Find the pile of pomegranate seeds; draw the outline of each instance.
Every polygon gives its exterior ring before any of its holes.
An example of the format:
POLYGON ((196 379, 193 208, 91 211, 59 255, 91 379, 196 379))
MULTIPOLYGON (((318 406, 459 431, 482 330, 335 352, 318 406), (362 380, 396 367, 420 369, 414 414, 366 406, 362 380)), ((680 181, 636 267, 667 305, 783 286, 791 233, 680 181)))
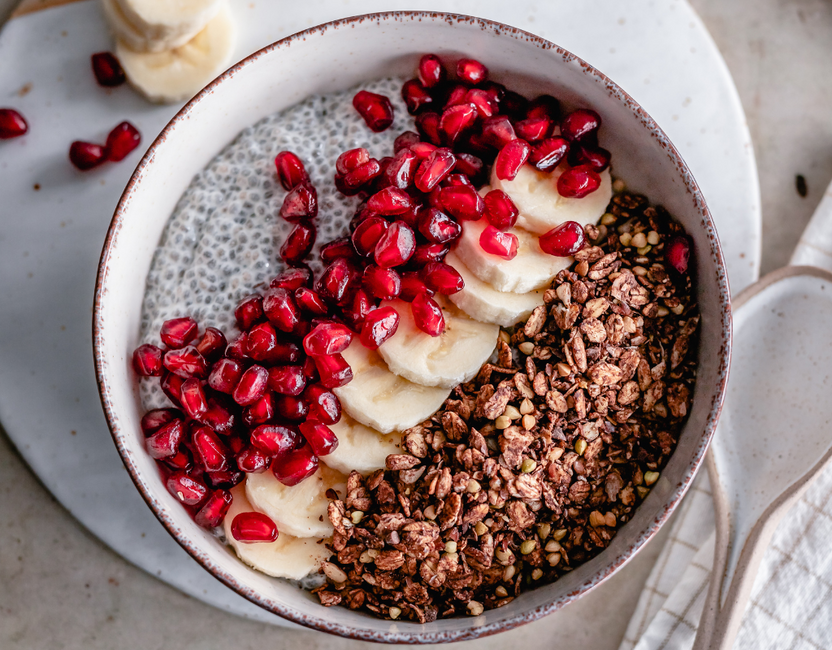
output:
POLYGON ((69 152, 69 159, 76 168, 82 171, 86 171, 97 167, 106 161, 117 162, 121 161, 141 143, 141 136, 138 130, 129 122, 125 121, 118 125, 109 133, 104 146, 82 141, 76 141, 71 144, 69 152))
POLYGON ((12 139, 24 135, 28 130, 28 124, 22 115, 14 109, 8 108, 2 108, 0 111, 0 139, 12 139))
POLYGON ((115 87, 123 84, 126 80, 126 76, 118 59, 110 52, 100 52, 92 55, 91 60, 92 67, 97 83, 104 87, 115 87))

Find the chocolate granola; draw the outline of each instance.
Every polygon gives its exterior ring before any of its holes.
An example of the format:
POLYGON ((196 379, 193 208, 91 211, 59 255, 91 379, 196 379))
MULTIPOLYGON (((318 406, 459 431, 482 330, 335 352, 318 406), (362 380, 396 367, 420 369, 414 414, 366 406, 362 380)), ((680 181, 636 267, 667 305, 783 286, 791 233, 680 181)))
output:
POLYGON ((476 615, 509 602, 524 590, 553 581, 603 550, 649 492, 673 450, 689 409, 695 380, 698 314, 689 274, 681 275, 663 261, 665 242, 684 231, 663 209, 649 206, 645 197, 622 192, 614 197, 599 226, 586 227, 588 238, 596 244, 577 253, 571 269, 560 272, 544 295, 545 302, 511 332, 502 331, 494 362, 484 365, 474 380, 458 386, 436 415, 403 433, 403 453, 387 457, 387 468, 365 477, 355 471, 349 477, 346 496, 331 501, 328 513, 335 530, 331 545, 334 556, 324 567, 327 583, 315 591, 323 604, 367 610, 379 616, 425 622, 461 614, 476 615))

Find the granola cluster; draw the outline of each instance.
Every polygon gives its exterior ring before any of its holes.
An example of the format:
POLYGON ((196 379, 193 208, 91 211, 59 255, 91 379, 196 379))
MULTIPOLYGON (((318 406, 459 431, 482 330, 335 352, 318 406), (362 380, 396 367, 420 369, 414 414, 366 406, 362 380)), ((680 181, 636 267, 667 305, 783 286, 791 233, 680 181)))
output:
POLYGON ((333 497, 327 513, 334 526, 333 559, 323 567, 328 582, 315 591, 323 605, 343 605, 392 619, 403 618, 424 623, 443 616, 474 615, 509 602, 522 591, 555 580, 602 551, 648 493, 672 452, 689 409, 696 372, 696 335, 699 318, 689 275, 680 275, 664 263, 664 246, 671 236, 684 232, 661 208, 650 207, 643 196, 624 193, 615 196, 599 226, 586 227, 593 245, 575 255, 575 265, 559 274, 527 321, 501 334, 494 362, 484 365, 474 380, 459 386, 435 416, 403 433, 403 453, 387 457, 387 467, 366 477, 353 471, 343 499, 333 497))

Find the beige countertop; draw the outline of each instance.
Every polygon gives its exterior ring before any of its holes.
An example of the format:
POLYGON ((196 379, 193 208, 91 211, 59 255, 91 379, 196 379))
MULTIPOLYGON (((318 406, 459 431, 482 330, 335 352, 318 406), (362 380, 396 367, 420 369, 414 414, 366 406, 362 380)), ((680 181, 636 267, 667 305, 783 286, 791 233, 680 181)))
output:
MULTIPOLYGON (((51 648, 131 648, 176 650, 180 648, 309 648, 355 649, 369 645, 304 631, 287 631, 228 615, 182 594, 130 565, 90 536, 43 488, 20 459, 0 429, 0 648, 6 650, 51 648)), ((832 3, 825 0, 691 0, 719 46, 735 79, 748 119, 759 169, 763 216, 763 274, 785 264, 805 225, 832 177, 832 3), (796 190, 796 175, 804 175, 809 192, 802 198, 796 190)), ((487 650, 522 644, 528 648, 553 648, 561 639, 571 646, 597 650, 617 648, 638 595, 631 587, 645 578, 660 544, 654 541, 627 567, 602 588, 543 621, 485 640, 457 645, 487 650)), ((0 0, 0 25, 19 1, 0 0)), ((45 0, 26 0, 34 6, 45 0)))

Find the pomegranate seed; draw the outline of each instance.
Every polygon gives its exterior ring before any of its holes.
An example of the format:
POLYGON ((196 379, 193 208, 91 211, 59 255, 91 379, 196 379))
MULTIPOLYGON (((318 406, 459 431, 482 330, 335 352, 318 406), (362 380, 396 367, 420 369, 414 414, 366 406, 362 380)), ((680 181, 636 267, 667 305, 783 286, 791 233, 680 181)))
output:
POLYGON ((430 156, 437 148, 435 145, 425 142, 418 142, 409 148, 420 160, 423 160, 430 156))
POLYGON ((366 185, 378 177, 382 172, 382 168, 380 162, 374 158, 369 160, 342 177, 336 176, 335 178, 337 187, 341 193, 347 196, 352 196, 358 193, 366 185))
POLYGON ((457 65, 457 76, 468 83, 476 85, 486 80, 488 73, 487 67, 478 61, 472 59, 462 58, 457 65))
MULTIPOLYGON (((469 178, 464 173, 452 173, 445 178, 440 185, 440 188, 464 186, 469 187, 473 187, 473 184, 469 178)), ((458 168, 458 164, 456 168, 458 168)))
POLYGON ((420 233, 433 243, 444 244, 456 240, 461 234, 462 230, 459 224, 446 214, 435 208, 430 208, 421 212, 418 226, 420 233))
POLYGON ((349 262, 343 258, 339 258, 332 262, 329 266, 325 268, 321 276, 317 282, 315 288, 322 297, 337 304, 344 304, 349 298, 349 291, 356 276, 355 270, 349 262))
POLYGON ((600 147, 591 147, 576 141, 569 149, 569 162, 574 166, 587 165, 596 172, 600 173, 609 167, 611 156, 609 151, 600 147))
POLYGON ((293 422, 301 422, 307 417, 309 409, 309 405, 299 397, 287 395, 281 395, 276 397, 275 402, 275 407, 279 416, 285 420, 293 422))
POLYGON ((240 483, 246 477, 243 473, 236 470, 229 470, 231 469, 218 472, 205 473, 203 476, 207 477, 209 483, 213 488, 229 489, 240 483))
MULTIPOLYGON (((345 258, 350 259, 355 256, 355 252, 349 236, 344 236, 327 243, 322 246, 320 252, 320 259, 324 264, 328 264, 338 258, 345 258)), ((373 242, 370 251, 374 248, 375 242, 373 242)), ((296 294, 296 300, 298 299, 296 294)))
POLYGON ((445 89, 445 96, 444 109, 447 109, 458 104, 464 103, 468 90, 468 86, 461 83, 450 83, 445 89))
POLYGON ((423 85, 417 79, 412 79, 407 81, 403 84, 401 94, 409 113, 415 115, 423 108, 433 103, 433 98, 423 85))
POLYGON ((160 330, 160 336, 164 344, 168 347, 174 349, 178 349, 183 347, 195 339, 198 333, 198 323, 192 318, 186 317, 167 320, 164 322, 160 330))
POLYGON ((441 190, 439 197, 440 202, 443 208, 455 218, 461 220, 470 220, 475 221, 480 219, 483 215, 485 208, 485 204, 483 199, 472 186, 459 185, 458 186, 446 187, 441 190))
POLYGON ((316 472, 319 466, 317 457, 314 453, 310 445, 307 444, 296 450, 290 452, 276 460, 272 465, 272 470, 276 478, 285 485, 290 486, 296 485, 316 472))
POLYGON ((275 541, 278 537, 278 530, 275 524, 267 515, 257 512, 244 512, 235 516, 231 525, 231 533, 235 540, 244 543, 270 543, 275 541))
POLYGON ((432 243, 417 246, 412 259, 412 264, 417 267, 421 267, 430 262, 439 261, 443 261, 450 249, 449 244, 442 244, 432 243))
POLYGON ((431 336, 440 336, 445 330, 445 320, 440 306, 430 297, 425 293, 420 293, 411 301, 411 310, 416 326, 421 330, 431 336))
POLYGON ((292 450, 299 444, 300 440, 298 432, 292 427, 282 425, 262 424, 254 429, 251 433, 250 438, 253 446, 269 456, 275 456, 282 455, 292 450))
POLYGON ((69 158, 72 164, 78 169, 82 171, 86 171, 96 167, 106 161, 106 152, 104 147, 96 144, 79 141, 76 141, 71 144, 69 152, 69 158))
POLYGON ((302 286, 312 287, 312 274, 309 268, 302 266, 292 268, 286 269, 273 278, 270 283, 270 288, 282 288, 293 291, 302 286))
POLYGON ((246 330, 263 317, 262 298, 261 294, 250 294, 241 300, 235 309, 235 316, 238 327, 242 330, 246 330))
POLYGON ((503 180, 513 180, 516 176, 520 169, 527 161, 531 153, 531 146, 525 141, 518 138, 510 142, 503 147, 498 154, 494 164, 494 170, 498 179, 503 180))
POLYGON ((310 408, 310 416, 311 416, 329 425, 337 423, 341 417, 341 405, 339 399, 330 391, 319 384, 312 384, 305 390, 303 395, 304 399, 310 408))
POLYGON ((184 417, 180 410, 172 408, 162 408, 148 411, 141 419, 141 427, 144 434, 148 436, 155 432, 163 426, 176 419, 184 417))
POLYGON ((584 228, 578 223, 574 221, 566 221, 542 235, 539 239, 539 244, 542 251, 551 255, 565 257, 573 255, 584 247, 587 243, 584 228))
POLYGON ((374 350, 378 348, 381 344, 396 333, 399 323, 400 318, 398 313, 393 307, 387 306, 372 311, 365 317, 360 336, 360 340, 363 345, 369 349, 374 350))
POLYGON ((116 162, 121 161, 141 143, 141 136, 138 130, 129 122, 125 121, 116 126, 108 135, 106 142, 106 156, 109 161, 116 162))
POLYGON ((454 169, 461 174, 467 176, 472 182, 479 182, 485 169, 483 161, 478 156, 463 152, 456 154, 457 161, 454 169))
POLYGON ((335 451, 338 446, 338 439, 332 430, 326 425, 314 419, 310 419, 299 425, 300 430, 309 445, 316 456, 322 456, 327 455, 335 451))
POLYGON ((515 119, 521 119, 521 117, 527 117, 526 112, 530 102, 520 94, 506 89, 500 101, 501 112, 515 119))
POLYGON ((3 107, 0 111, 0 139, 12 139, 24 135, 28 130, 28 124, 25 119, 20 113, 13 109, 3 107))
POLYGON ((208 327, 196 345, 197 351, 208 361, 214 360, 220 356, 227 346, 227 340, 224 334, 218 328, 208 327))
POLYGON ((431 88, 445 79, 446 75, 445 69, 438 57, 432 54, 426 54, 421 57, 418 67, 418 76, 421 83, 427 88, 431 88))
POLYGON ((483 231, 480 236, 479 241, 481 248, 488 253, 496 255, 510 261, 517 255, 518 239, 513 233, 502 232, 490 224, 483 231))
POLYGON ((221 525, 232 502, 232 497, 231 493, 225 490, 220 489, 214 491, 208 498, 205 503, 195 515, 195 522, 200 526, 209 529, 215 528, 221 525))
POLYGON ((273 394, 267 391, 264 395, 252 404, 243 408, 243 421, 249 428, 253 428, 260 424, 270 421, 274 418, 277 410, 276 400, 273 394))
POLYGON ((464 281, 458 272, 451 266, 443 262, 429 262, 423 269, 421 273, 427 287, 436 292, 445 295, 450 295, 461 291, 464 287, 464 281))
POLYGON ((385 171, 385 176, 390 185, 395 188, 403 190, 412 185, 414 177, 420 161, 414 152, 408 149, 401 149, 396 155, 388 166, 385 171))
POLYGON ((189 417, 198 420, 207 412, 208 408, 207 399, 201 382, 198 378, 192 377, 187 379, 182 383, 180 401, 185 412, 189 417))
POLYGON ((598 173, 587 165, 583 165, 576 167, 570 168, 558 177, 557 184, 557 189, 560 195, 567 198, 581 198, 597 190, 601 183, 601 179, 598 173))
POLYGON ((189 471, 194 467, 193 461, 187 450, 180 449, 172 456, 163 460, 164 464, 174 470, 189 471))
POLYGON ((279 288, 271 288, 264 294, 263 301, 263 306, 264 312, 269 321, 276 327, 282 331, 287 332, 292 332, 297 328, 300 321, 300 313, 291 291, 287 289, 279 288))
POLYGON ((243 365, 237 360, 229 358, 223 358, 215 363, 208 378, 208 383, 211 388, 220 392, 228 394, 232 393, 239 381, 244 371, 243 365))
POLYGON ((141 376, 161 376, 163 363, 162 360, 162 350, 154 345, 144 344, 136 348, 133 354, 132 361, 135 372, 141 376))
POLYGON ((485 118, 491 117, 499 111, 498 102, 491 93, 479 88, 475 88, 467 91, 464 100, 475 106, 478 117, 485 118))
POLYGON ((316 325, 304 339, 302 343, 307 354, 316 356, 337 354, 345 350, 351 342, 352 338, 352 333, 348 328, 341 324, 332 322, 323 322, 316 325))
POLYGON ((276 156, 274 161, 278 178, 282 185, 288 192, 301 183, 307 181, 309 177, 303 163, 297 155, 290 151, 282 151, 276 156))
POLYGON ((691 243, 688 237, 681 235, 673 237, 668 243, 665 252, 665 260, 680 274, 684 274, 688 271, 691 248, 691 243))
POLYGON ((211 396, 208 400, 208 409, 199 421, 208 426, 221 435, 227 435, 231 434, 235 423, 235 416, 227 406, 230 400, 224 399, 221 401, 218 396, 211 396))
POLYGON ((501 190, 492 190, 484 197, 485 213, 486 218, 491 225, 496 228, 503 231, 507 230, 515 225, 519 214, 518 209, 508 194, 501 190))
POLYGON ((342 311, 343 317, 354 330, 359 331, 364 318, 369 311, 375 307, 374 301, 365 289, 360 289, 355 292, 350 306, 342 311))
POLYGON ((232 392, 232 396, 235 402, 240 405, 245 406, 252 404, 260 398, 266 392, 268 381, 268 372, 264 367, 257 365, 253 365, 242 374, 239 382, 232 392))
POLYGON ((587 109, 578 109, 565 116, 561 122, 561 135, 570 141, 574 141, 583 139, 597 131, 601 124, 601 118, 595 111, 587 109))
POLYGON ((527 119, 544 118, 556 123, 560 116, 560 102, 554 97, 550 95, 542 95, 528 103, 525 113, 527 119))
POLYGON ((194 376, 197 377, 204 377, 207 373, 207 364, 205 360, 193 345, 189 345, 178 350, 171 350, 165 353, 163 363, 166 369, 176 375, 186 378, 194 376))
POLYGON ((440 131, 444 134, 444 141, 450 145, 454 144, 461 133, 472 126, 478 115, 477 105, 471 103, 462 103, 453 106, 445 110, 442 114, 439 124, 440 131))
POLYGON ((362 90, 357 93, 353 99, 353 105, 371 130, 375 132, 381 132, 388 128, 393 122, 393 108, 389 99, 385 96, 362 90))
POLYGON ((411 197, 404 191, 395 187, 388 187, 373 195, 368 201, 367 206, 369 210, 378 214, 385 215, 397 215, 407 211, 412 207, 413 203, 411 197))
MULTIPOLYGON (((244 346, 247 356, 256 361, 265 362, 271 359, 278 342, 277 333, 271 322, 262 322, 255 325, 247 332, 244 346)), ((287 291, 279 289, 273 291, 287 291)))
POLYGON ((349 365, 343 357, 339 354, 332 354, 334 355, 318 356, 314 357, 315 364, 319 373, 321 385, 327 388, 333 388, 345 385, 352 380, 353 374, 349 365))
POLYGON ((395 221, 386 231, 377 242, 374 252, 374 258, 377 265, 384 268, 390 268, 398 266, 408 261, 415 251, 415 235, 411 227, 402 221, 395 221))
POLYGON ((167 372, 163 372, 160 382, 160 387, 169 399, 177 405, 181 399, 181 386, 185 379, 182 378, 167 372))
POLYGON ((218 437, 215 432, 208 427, 203 425, 198 425, 193 430, 191 435, 196 457, 200 462, 205 470, 209 472, 223 471, 228 468, 228 450, 218 437))
POLYGON ((382 268, 375 265, 368 265, 363 272, 363 286, 368 293, 375 298, 383 300, 389 300, 398 296, 401 290, 401 277, 394 269, 382 268))
POLYGON ((259 449, 253 446, 247 446, 236 455, 236 463, 238 468, 245 473, 262 473, 267 469, 270 461, 269 457, 259 449))
POLYGON ((417 129, 423 140, 427 143, 439 146, 441 139, 439 127, 440 117, 438 113, 431 111, 425 111, 418 115, 415 122, 417 129))
POLYGON ((182 441, 184 432, 182 420, 177 418, 164 425, 146 439, 146 445, 148 453, 151 457, 157 460, 171 457, 175 455, 182 441))
POLYGON ((301 366, 277 366, 269 369, 269 379, 268 384, 269 388, 278 394, 296 396, 301 394, 305 388, 306 384, 306 379, 301 366))
POLYGON ((102 86, 107 87, 115 87, 123 84, 126 80, 126 76, 117 58, 110 52, 101 52, 91 55, 91 61, 92 67, 97 83, 102 86))
POLYGON ((307 181, 302 181, 286 194, 280 212, 280 216, 289 222, 316 217, 318 213, 317 192, 313 185, 307 181))
POLYGON ((314 245, 316 237, 316 229, 313 223, 297 223, 281 247, 279 252, 280 256, 287 264, 292 265, 296 264, 308 255, 314 245))
POLYGON ((517 138, 514 128, 507 116, 499 115, 486 119, 483 124, 482 133, 484 141, 497 148, 501 149, 517 138))
POLYGON ((532 147, 532 151, 529 157, 529 162, 540 171, 549 172, 555 169, 560 163, 566 155, 569 149, 569 144, 567 140, 561 137, 548 138, 536 144, 532 147))
POLYGON ((355 250, 358 254, 365 257, 370 255, 374 252, 376 244, 389 227, 389 223, 381 217, 375 216, 370 216, 357 225, 351 237, 351 240, 355 250))
POLYGON ((489 80, 487 80, 479 86, 480 88, 489 94, 495 101, 500 102, 502 101, 506 94, 506 89, 504 85, 489 80))
POLYGON ((407 302, 411 302, 415 297, 421 293, 426 293, 433 296, 434 292, 428 288, 418 274, 412 272, 403 274, 402 279, 402 289, 399 298, 407 302))
POLYGON ((518 137, 532 143, 540 141, 551 135, 553 124, 547 117, 534 117, 514 123, 514 127, 518 137))
MULTIPOLYGON (((324 315, 328 313, 328 308, 318 293, 311 289, 305 287, 301 287, 295 290, 294 295, 295 301, 301 310, 313 315, 318 316, 324 315)), ((350 253, 352 251, 350 246, 350 253)))
POLYGON ((346 151, 339 155, 336 161, 336 173, 343 175, 348 174, 360 166, 366 163, 370 160, 369 152, 364 148, 355 148, 346 151))
POLYGON ((415 179, 415 184, 418 189, 423 192, 428 193, 448 175, 456 163, 456 158, 449 148, 438 148, 429 155, 420 165, 417 171, 415 179))
POLYGON ((204 499, 207 494, 208 490, 205 484, 201 481, 181 471, 172 473, 167 479, 166 486, 169 492, 185 505, 194 506, 198 504, 204 499))
POLYGON ((420 136, 416 133, 412 131, 406 131, 397 136, 394 142, 394 153, 398 153, 404 149, 408 149, 420 141, 420 136))

